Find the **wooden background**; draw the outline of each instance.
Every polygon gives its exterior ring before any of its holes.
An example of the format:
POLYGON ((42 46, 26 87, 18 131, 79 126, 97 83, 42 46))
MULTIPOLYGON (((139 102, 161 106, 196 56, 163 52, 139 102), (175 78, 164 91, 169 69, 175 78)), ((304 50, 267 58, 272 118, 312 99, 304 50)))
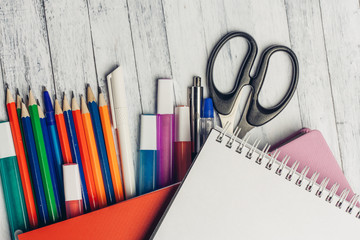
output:
MULTIPOLYGON (((297 91, 287 108, 274 120, 263 127, 254 130, 253 138, 258 137, 272 143, 303 127, 319 129, 323 134, 354 190, 360 193, 360 161, 358 155, 360 139, 360 21, 359 0, 249 0, 245 1, 229 0, 192 0, 176 1, 154 0, 148 1, 129 0, 0 0, 0 97, 2 104, 0 111, 0 120, 6 120, 4 84, 8 83, 13 93, 18 86, 22 95, 26 94, 30 84, 36 96, 41 99, 41 85, 45 86, 54 94, 61 95, 64 91, 70 98, 70 91, 84 95, 85 84, 90 83, 96 95, 98 86, 106 90, 105 76, 117 65, 123 65, 127 90, 134 156, 137 157, 139 118, 140 113, 154 113, 156 109, 156 79, 164 77, 174 78, 176 104, 186 104, 186 88, 190 86, 194 75, 202 76, 205 87, 205 68, 209 52, 221 36, 229 31, 238 30, 248 32, 256 39, 260 51, 272 44, 283 44, 292 48, 297 54, 300 65, 300 78, 297 91)), ((290 67, 288 57, 276 53, 271 62, 266 82, 260 97, 263 106, 272 106, 282 98, 289 84, 290 67)), ((236 72, 244 54, 246 45, 240 40, 233 40, 221 53, 216 70, 216 85, 223 91, 231 89, 236 72)), ((2 191, 0 191, 0 239, 9 239, 2 191)))

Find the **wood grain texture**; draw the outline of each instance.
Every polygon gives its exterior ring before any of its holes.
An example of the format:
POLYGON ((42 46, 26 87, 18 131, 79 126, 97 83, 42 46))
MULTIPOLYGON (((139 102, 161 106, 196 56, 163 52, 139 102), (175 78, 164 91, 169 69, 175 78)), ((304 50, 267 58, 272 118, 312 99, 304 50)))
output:
POLYGON ((360 165, 358 147, 360 140, 359 104, 360 100, 360 76, 359 72, 360 60, 359 54, 360 34, 360 15, 359 2, 355 0, 348 0, 339 5, 337 1, 320 1, 320 7, 323 25, 329 73, 334 103, 336 126, 337 126, 341 157, 343 160, 343 169, 346 176, 354 190, 360 192, 360 165))

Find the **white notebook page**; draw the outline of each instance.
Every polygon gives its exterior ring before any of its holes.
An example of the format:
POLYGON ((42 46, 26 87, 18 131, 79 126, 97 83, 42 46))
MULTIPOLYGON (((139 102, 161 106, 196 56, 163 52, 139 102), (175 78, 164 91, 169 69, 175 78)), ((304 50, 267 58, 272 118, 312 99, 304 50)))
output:
POLYGON ((343 239, 347 237, 357 238, 360 234, 360 219, 354 218, 359 208, 354 208, 352 214, 344 212, 349 202, 344 202, 342 209, 334 207, 339 197, 335 196, 331 204, 325 201, 328 192, 324 192, 321 198, 314 195, 319 186, 314 186, 312 192, 307 192, 304 187, 309 183, 305 179, 301 187, 294 184, 298 176, 294 175, 291 182, 284 178, 288 170, 284 169, 282 176, 275 175, 278 165, 274 165, 271 171, 265 168, 266 158, 261 165, 254 163, 259 153, 254 153, 251 160, 244 156, 249 149, 245 148, 240 155, 235 150, 239 143, 234 143, 231 149, 225 146, 229 138, 225 136, 221 144, 215 140, 220 131, 213 130, 183 183, 153 235, 153 239, 157 240, 222 239, 245 239, 249 240, 272 239, 276 240, 315 239, 343 239))

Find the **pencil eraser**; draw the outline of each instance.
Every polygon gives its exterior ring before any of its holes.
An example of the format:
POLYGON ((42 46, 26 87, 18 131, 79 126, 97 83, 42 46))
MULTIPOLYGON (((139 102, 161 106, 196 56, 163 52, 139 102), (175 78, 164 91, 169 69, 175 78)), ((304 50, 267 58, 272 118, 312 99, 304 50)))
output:
POLYGON ((173 114, 174 112, 174 98, 173 85, 173 81, 170 79, 160 79, 158 80, 157 101, 157 113, 160 114, 173 114))
POLYGON ((1 123, 0 124, 0 159, 3 158, 9 157, 16 156, 16 154, 10 126, 9 122, 3 122, 1 123))
POLYGON ((175 142, 187 142, 191 141, 190 124, 190 108, 187 106, 179 106, 175 108, 175 142))
POLYGON ((140 150, 157 150, 157 126, 156 115, 152 115, 148 114, 150 115, 141 115, 140 139, 140 150))
POLYGON ((64 164, 63 166, 64 192, 65 198, 66 212, 67 218, 69 218, 77 216, 83 214, 82 196, 81 189, 81 183, 79 171, 78 164, 72 163, 68 164, 64 164))

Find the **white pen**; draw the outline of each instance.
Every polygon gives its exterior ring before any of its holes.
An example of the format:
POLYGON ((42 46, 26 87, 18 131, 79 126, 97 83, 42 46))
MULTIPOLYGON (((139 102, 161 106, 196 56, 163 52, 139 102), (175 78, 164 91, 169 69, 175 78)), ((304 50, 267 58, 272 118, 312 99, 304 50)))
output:
POLYGON ((114 127, 116 132, 120 154, 121 168, 125 191, 125 195, 126 199, 128 199, 136 196, 135 170, 130 139, 130 133, 128 121, 128 109, 127 105, 126 96, 125 85, 123 77, 122 68, 119 66, 112 72, 107 76, 107 80, 110 102, 111 113, 114 127))

